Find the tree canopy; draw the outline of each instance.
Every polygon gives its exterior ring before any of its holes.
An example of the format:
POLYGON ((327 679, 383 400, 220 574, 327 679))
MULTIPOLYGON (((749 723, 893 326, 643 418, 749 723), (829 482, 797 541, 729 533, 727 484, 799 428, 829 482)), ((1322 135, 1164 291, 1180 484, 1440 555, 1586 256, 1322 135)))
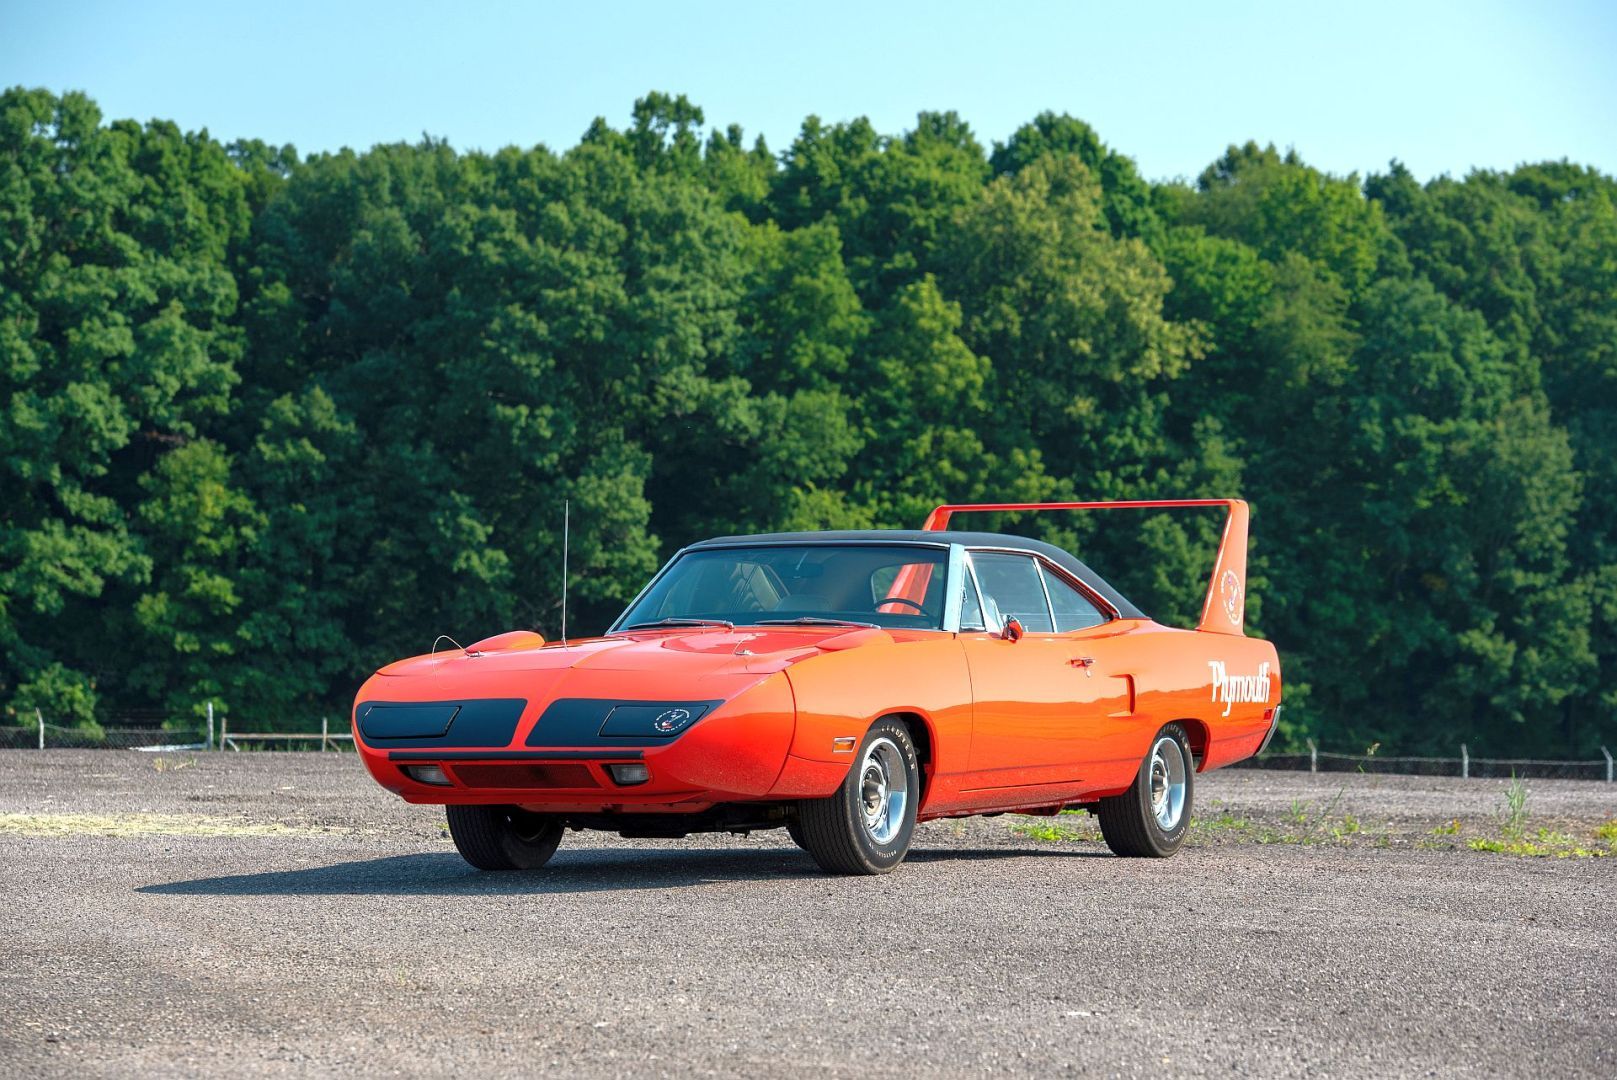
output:
MULTIPOLYGON (((559 629, 562 500, 573 506, 571 626, 599 630, 674 548, 709 534, 787 528, 914 526, 939 501, 1242 495, 1254 504, 1250 628, 1277 641, 1288 675, 1286 740, 1421 751, 1466 741, 1479 753, 1588 756, 1617 729, 1617 180, 1562 161, 1420 183, 1397 163, 1369 179, 1328 175, 1273 147, 1233 146, 1193 182, 1151 183, 1082 120, 1047 113, 988 148, 955 113, 925 113, 901 135, 811 118, 779 154, 733 127, 717 131, 684 96, 648 94, 622 130, 598 120, 573 148, 460 153, 439 140, 307 156, 254 141, 227 145, 164 122, 105 121, 87 97, 13 88, 0 105, 0 709, 85 726, 137 709, 190 715, 210 698, 240 722, 288 729, 345 709, 353 688, 376 666, 450 633, 462 641, 513 628, 559 629)), ((1199 608, 1219 523, 1196 515, 987 519, 1069 545, 1163 622, 1187 624, 1199 608)))

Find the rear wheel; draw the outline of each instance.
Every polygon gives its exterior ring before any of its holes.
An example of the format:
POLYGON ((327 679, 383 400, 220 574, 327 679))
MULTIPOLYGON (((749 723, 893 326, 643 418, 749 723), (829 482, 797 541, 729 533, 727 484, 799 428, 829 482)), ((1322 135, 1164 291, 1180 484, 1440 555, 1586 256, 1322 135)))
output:
POLYGON ((1193 805, 1194 763, 1186 733, 1179 724, 1169 724, 1157 734, 1133 784, 1126 792, 1100 800, 1097 810, 1101 830, 1110 849, 1121 857, 1169 857, 1180 849, 1187 833, 1193 805))
POLYGON ((920 790, 917 754, 906 727, 897 720, 885 719, 875 722, 866 733, 852 767, 838 792, 829 798, 799 802, 798 823, 799 843, 822 869, 835 874, 869 875, 889 872, 903 860, 912 839, 920 790))
POLYGON ((490 806, 450 805, 447 809, 448 826, 457 849, 467 862, 482 871, 534 870, 545 865, 557 849, 563 832, 562 821, 555 816, 530 812, 515 806, 503 805, 490 806))

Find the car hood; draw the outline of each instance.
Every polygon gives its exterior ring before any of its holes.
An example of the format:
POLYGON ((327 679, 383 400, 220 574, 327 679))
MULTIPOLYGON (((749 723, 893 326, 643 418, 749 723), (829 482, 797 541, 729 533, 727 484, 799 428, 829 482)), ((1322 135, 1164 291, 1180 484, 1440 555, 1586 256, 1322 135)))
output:
POLYGON ((825 653, 894 642, 894 635, 876 627, 812 627, 702 628, 624 633, 602 638, 480 652, 448 650, 401 660, 381 668, 378 676, 458 678, 484 673, 587 671, 658 672, 689 675, 758 675, 779 671, 793 663, 825 653))

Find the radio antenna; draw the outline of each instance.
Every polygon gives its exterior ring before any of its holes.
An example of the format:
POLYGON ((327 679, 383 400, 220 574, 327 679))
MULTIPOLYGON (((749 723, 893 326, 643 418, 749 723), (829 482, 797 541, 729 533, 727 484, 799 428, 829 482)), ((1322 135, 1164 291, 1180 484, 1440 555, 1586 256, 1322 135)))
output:
POLYGON ((570 500, 564 500, 564 522, 563 545, 562 580, 561 621, 561 638, 563 647, 567 648, 567 613, 569 542, 570 538, 570 500))

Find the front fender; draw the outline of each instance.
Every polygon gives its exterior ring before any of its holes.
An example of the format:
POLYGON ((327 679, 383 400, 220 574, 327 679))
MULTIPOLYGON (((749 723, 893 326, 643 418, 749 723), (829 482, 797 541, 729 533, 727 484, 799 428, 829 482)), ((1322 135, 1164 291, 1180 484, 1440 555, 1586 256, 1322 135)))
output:
POLYGON ((787 765, 771 794, 789 797, 825 797, 837 791, 854 759, 856 748, 871 723, 884 715, 917 715, 928 728, 923 767, 931 778, 966 768, 972 724, 972 696, 963 651, 954 635, 939 636, 830 653, 796 663, 785 672, 795 696, 797 720, 787 765))
POLYGON ((648 752, 648 760, 693 787, 742 796, 768 795, 782 773, 796 725, 792 688, 782 673, 776 673, 734 697, 698 722, 674 743, 654 754, 648 752))

